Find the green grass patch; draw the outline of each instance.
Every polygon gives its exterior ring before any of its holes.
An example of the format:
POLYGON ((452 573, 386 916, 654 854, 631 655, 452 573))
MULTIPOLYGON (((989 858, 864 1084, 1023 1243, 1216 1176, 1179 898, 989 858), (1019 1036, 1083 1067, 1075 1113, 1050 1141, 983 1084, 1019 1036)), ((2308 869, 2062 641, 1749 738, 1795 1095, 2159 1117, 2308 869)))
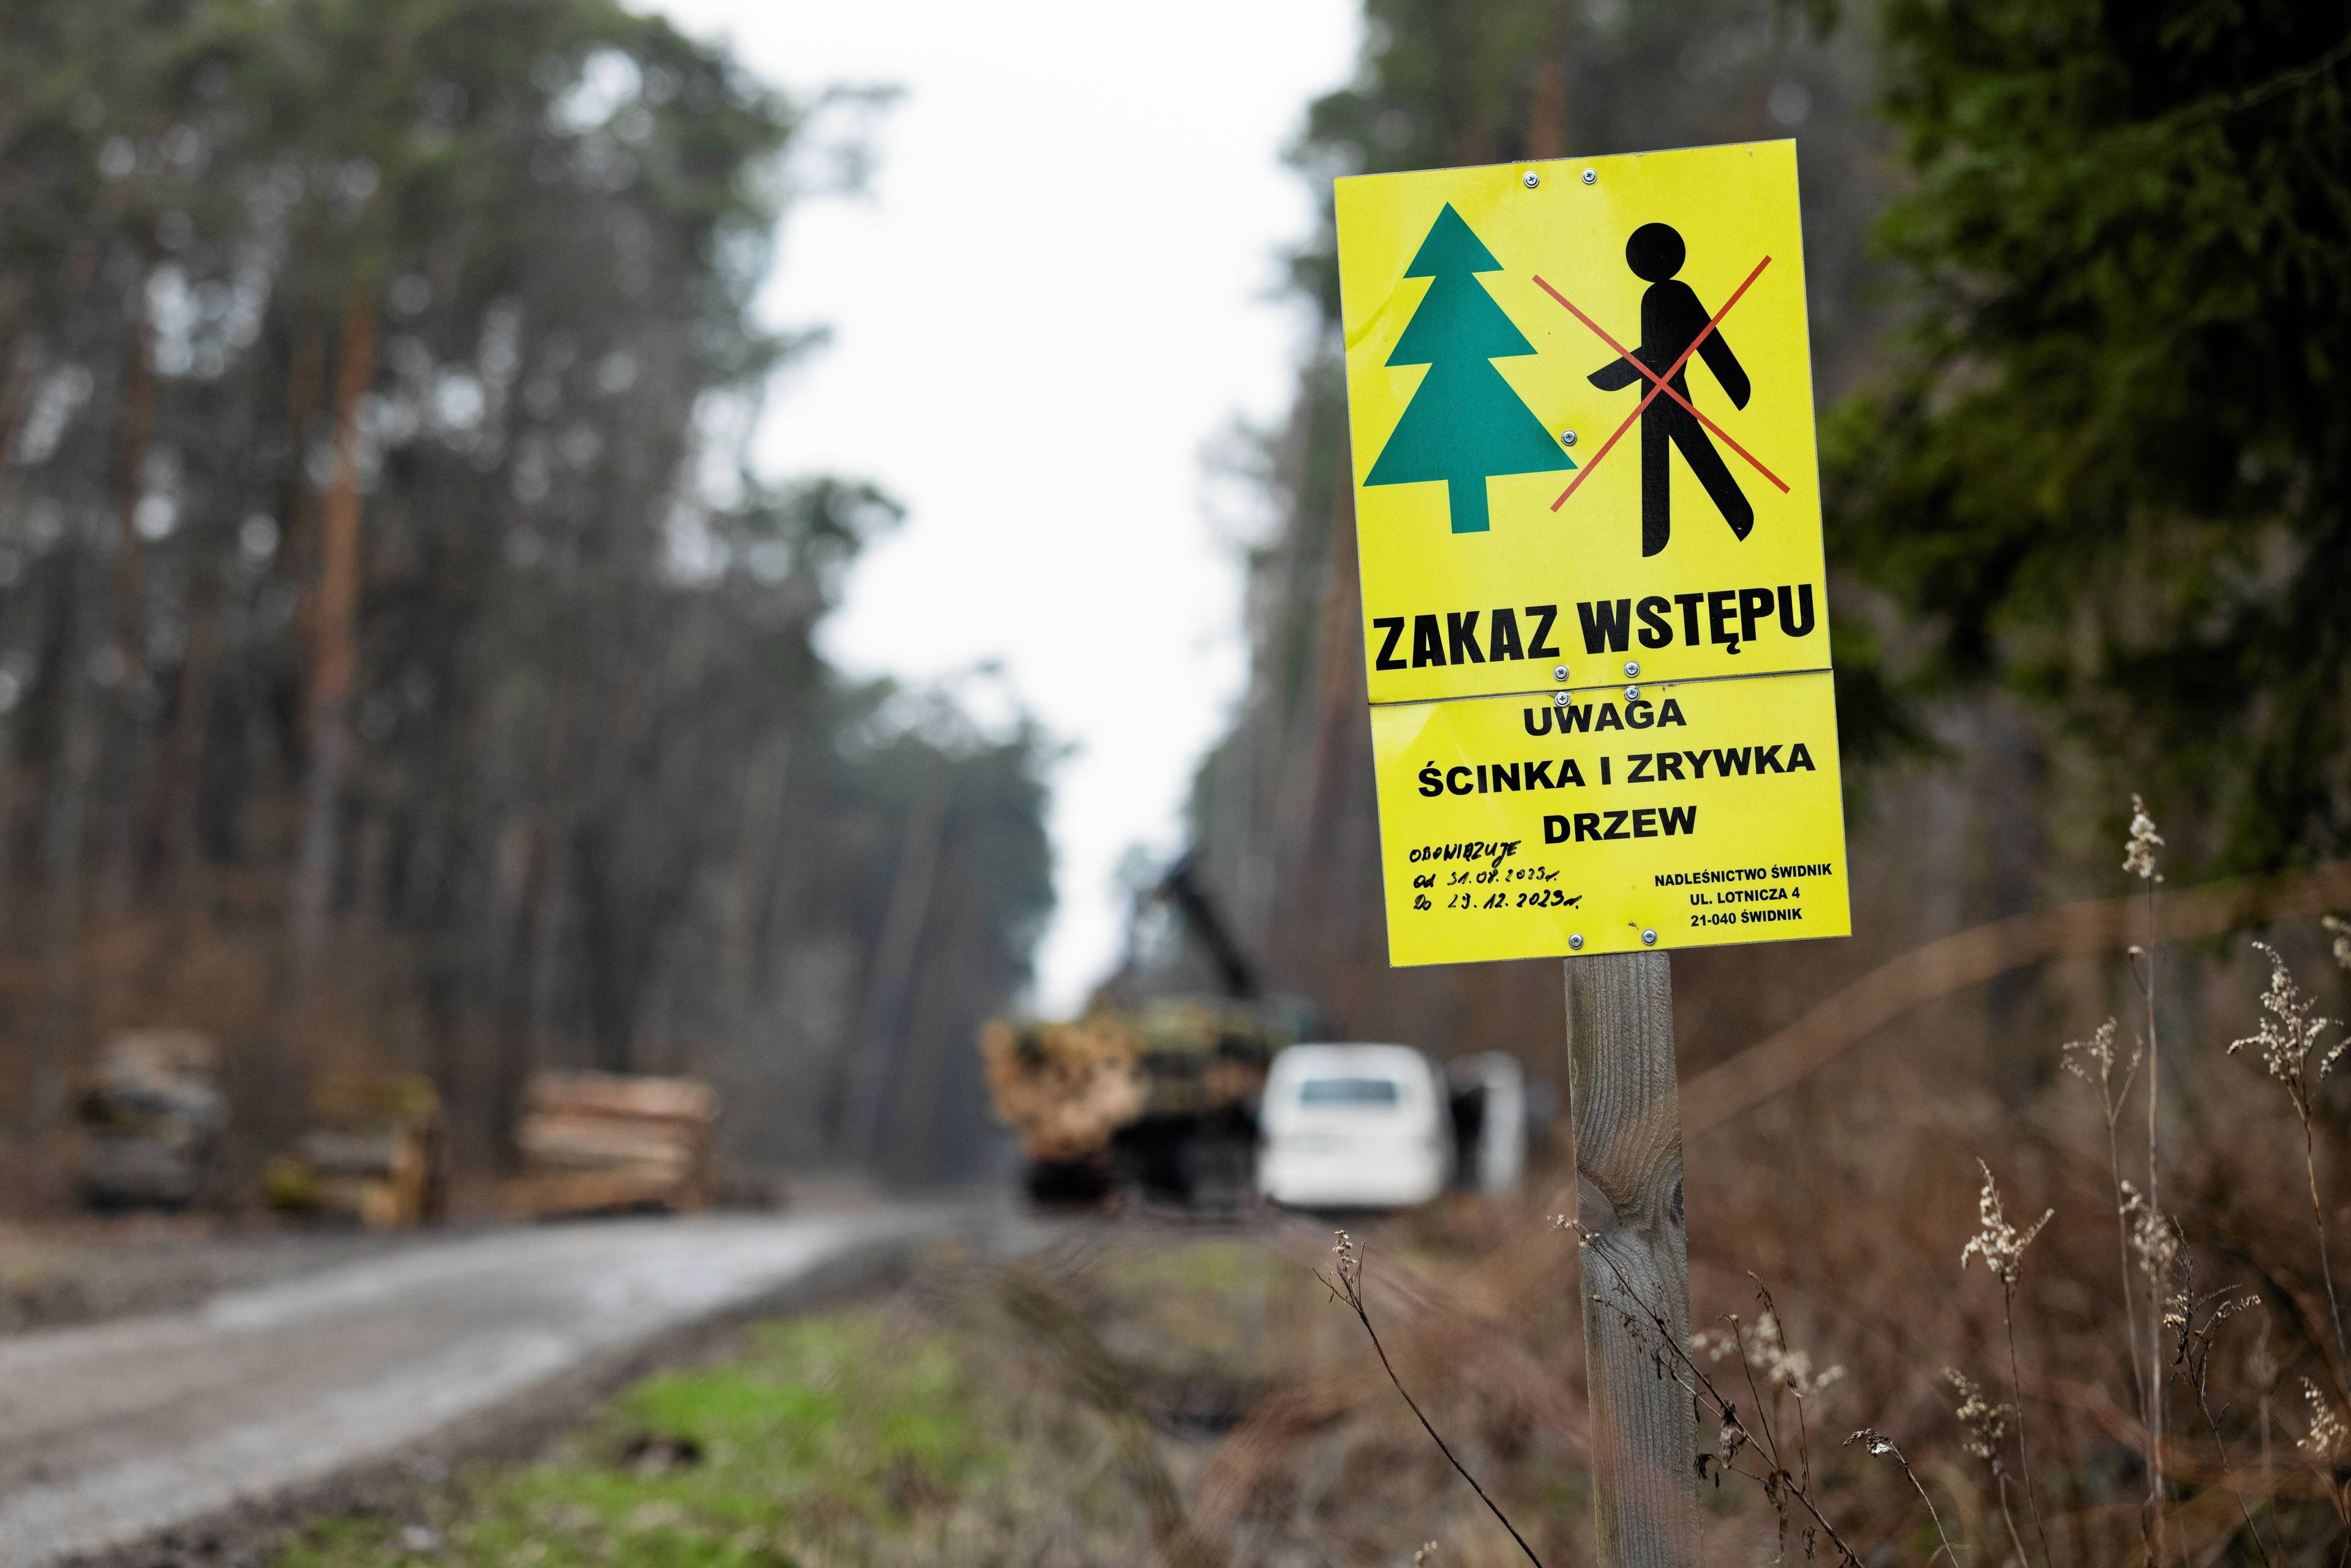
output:
POLYGON ((277 1560, 278 1568, 380 1568, 423 1560, 499 1568, 625 1563, 635 1568, 804 1568, 862 1556, 858 1544, 914 1531, 968 1492, 988 1487, 1009 1456, 1002 1436, 987 1431, 987 1398, 954 1331, 912 1328, 879 1310, 763 1324, 740 1354, 717 1366, 659 1375, 634 1385, 544 1462, 476 1472, 449 1500, 448 1518, 434 1526, 376 1519, 338 1521, 317 1528, 277 1560))
MULTIPOLYGON (((1476 1505, 1380 1378, 1355 1325, 1300 1260, 1244 1238, 1120 1236, 1075 1254, 999 1265, 942 1252, 896 1302, 758 1327, 723 1361, 649 1377, 624 1390, 536 1462, 480 1466, 405 1504, 397 1516, 349 1519, 308 1530, 270 1568, 1144 1568, 1168 1561, 1176 1536, 1164 1499, 1192 1506, 1207 1464, 1257 1400, 1290 1381, 1351 1366, 1366 1396, 1259 1460, 1264 1478, 1232 1536, 1238 1561, 1347 1565, 1403 1561, 1448 1518, 1470 1519, 1476 1505)), ((1451 1396, 1444 1375, 1430 1370, 1423 1396, 1507 1494, 1527 1495, 1558 1457, 1510 1438, 1518 1469, 1478 1436, 1476 1400, 1451 1396)))

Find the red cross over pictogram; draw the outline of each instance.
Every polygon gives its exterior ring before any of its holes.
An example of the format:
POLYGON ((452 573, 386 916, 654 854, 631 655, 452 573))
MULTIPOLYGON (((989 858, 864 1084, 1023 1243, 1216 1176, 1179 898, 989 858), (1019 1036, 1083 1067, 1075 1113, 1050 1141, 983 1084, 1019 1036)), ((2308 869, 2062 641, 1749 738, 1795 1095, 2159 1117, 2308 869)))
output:
POLYGON ((1791 487, 1670 384, 1690 358, 1716 329, 1772 260, 1767 254, 1662 375, 1657 374, 1543 278, 1537 274, 1532 280, 1652 384, 1637 405, 1552 505, 1555 512, 1595 469, 1661 392, 1670 398, 1784 494, 1791 487))

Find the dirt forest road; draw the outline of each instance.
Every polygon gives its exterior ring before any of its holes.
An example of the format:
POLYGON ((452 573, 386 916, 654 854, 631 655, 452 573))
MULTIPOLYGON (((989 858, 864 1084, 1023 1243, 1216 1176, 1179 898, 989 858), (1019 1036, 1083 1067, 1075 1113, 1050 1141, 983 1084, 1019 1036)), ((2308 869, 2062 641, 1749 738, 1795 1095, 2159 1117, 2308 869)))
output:
POLYGON ((132 1543, 162 1530, 297 1490, 378 1460, 664 1333, 760 1301, 832 1264, 946 1228, 944 1211, 879 1207, 831 1214, 625 1220, 476 1234, 220 1296, 194 1309, 0 1339, 0 1568, 30 1568, 132 1543))

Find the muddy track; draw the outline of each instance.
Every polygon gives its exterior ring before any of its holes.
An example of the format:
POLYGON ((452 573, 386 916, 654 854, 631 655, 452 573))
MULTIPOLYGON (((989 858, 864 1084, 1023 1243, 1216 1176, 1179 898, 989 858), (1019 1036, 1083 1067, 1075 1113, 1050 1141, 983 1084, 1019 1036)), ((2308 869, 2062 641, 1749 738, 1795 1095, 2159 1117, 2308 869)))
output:
POLYGON ((789 1294, 796 1285, 881 1268, 952 1224, 945 1210, 883 1208, 850 1213, 616 1221, 476 1235, 220 1296, 194 1309, 0 1340, 0 1568, 32 1568, 120 1551, 200 1521, 279 1514, 290 1502, 392 1463, 469 1443, 603 1384, 656 1343, 789 1294))

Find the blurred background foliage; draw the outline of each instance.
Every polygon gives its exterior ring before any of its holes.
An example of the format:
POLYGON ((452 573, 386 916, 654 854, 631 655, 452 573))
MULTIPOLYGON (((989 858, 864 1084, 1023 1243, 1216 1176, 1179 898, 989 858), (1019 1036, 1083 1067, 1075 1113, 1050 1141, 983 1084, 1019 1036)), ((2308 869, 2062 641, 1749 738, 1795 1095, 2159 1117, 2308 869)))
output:
POLYGON ((1993 681, 2044 702, 2070 731, 2200 817, 2211 861, 2259 868, 2345 851, 2351 831, 2351 113, 2343 68, 2351 53, 2351 9, 2338 4, 1957 5, 1897 0, 1885 8, 1886 107, 1913 179, 1878 227, 1905 289, 1885 378, 1841 409, 1825 444, 1837 505, 1832 555, 1880 589, 1903 613, 1903 671, 1925 698, 1993 681))
MULTIPOLYGON (((0 15, 0 1039, 20 1155, 37 1150, 92 1042, 121 1025, 167 1020, 224 1039, 246 1159, 287 1135, 320 1073, 353 1067, 424 1071, 440 1082, 467 1160, 496 1163, 525 1073, 546 1064, 705 1074, 728 1092, 736 1156, 761 1166, 891 1152, 900 1177, 967 1170, 978 1149, 969 1036, 1023 986, 1050 894, 1040 736, 982 732, 945 698, 843 679, 812 643, 857 550, 898 514, 870 485, 820 478, 778 489, 747 476, 742 456, 767 373, 806 346, 760 329, 749 309, 791 203, 859 175, 833 100, 791 102, 714 50, 601 0, 96 0, 0 15), (844 1108, 877 1095, 848 1147, 844 1108)), ((18 1194, 37 1190, 50 1163, 27 1156, 18 1194)))

